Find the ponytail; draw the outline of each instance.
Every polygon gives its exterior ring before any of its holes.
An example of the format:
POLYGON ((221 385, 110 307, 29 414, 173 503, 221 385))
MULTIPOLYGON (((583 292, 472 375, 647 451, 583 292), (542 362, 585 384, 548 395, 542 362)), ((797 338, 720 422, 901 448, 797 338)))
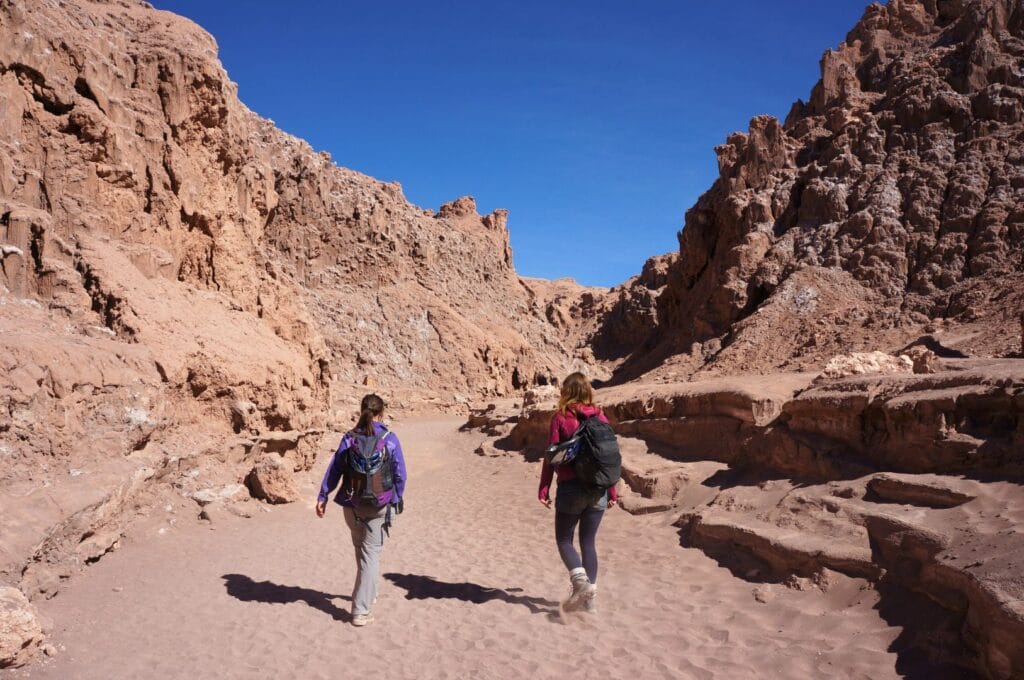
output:
POLYGON ((385 408, 385 403, 377 394, 368 394, 362 399, 360 408, 361 412, 355 430, 370 436, 374 436, 373 420, 382 414, 385 408))

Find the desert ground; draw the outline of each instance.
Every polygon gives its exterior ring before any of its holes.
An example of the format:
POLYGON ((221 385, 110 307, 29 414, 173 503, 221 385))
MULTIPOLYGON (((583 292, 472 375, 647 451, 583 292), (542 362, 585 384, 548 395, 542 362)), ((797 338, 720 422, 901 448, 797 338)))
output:
POLYGON ((552 513, 536 501, 538 464, 520 456, 484 457, 473 454, 481 435, 459 430, 464 418, 430 416, 397 423, 411 472, 406 507, 385 547, 382 586, 373 624, 363 629, 349 625, 349 598, 355 566, 341 512, 333 503, 322 521, 313 515, 318 478, 330 453, 324 453, 302 486, 307 500, 257 513, 251 520, 227 515, 212 523, 175 522, 171 512, 146 518, 125 538, 124 547, 95 564, 62 596, 39 603, 41 614, 58 622, 51 637, 59 653, 32 666, 3 673, 4 678, 333 678, 385 673, 392 677, 473 678, 624 676, 651 678, 963 678, 963 670, 944 675, 933 666, 915 675, 915 654, 902 650, 903 628, 878 609, 879 596, 865 581, 833 574, 829 586, 758 583, 740 579, 699 550, 681 548, 679 531, 665 514, 634 516, 618 508, 607 513, 599 535, 601 566, 598 614, 560 614, 558 602, 567 595, 568 583, 553 543, 552 513))

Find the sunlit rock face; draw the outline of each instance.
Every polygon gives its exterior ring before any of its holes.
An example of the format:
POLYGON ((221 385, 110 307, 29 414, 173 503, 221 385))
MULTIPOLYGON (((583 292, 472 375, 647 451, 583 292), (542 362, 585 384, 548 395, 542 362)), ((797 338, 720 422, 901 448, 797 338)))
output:
POLYGON ((765 115, 753 119, 747 132, 734 134, 716 149, 721 176, 687 213, 677 261, 669 268, 666 289, 657 300, 658 324, 622 375, 636 375, 671 358, 680 373, 735 371, 818 366, 830 356, 855 350, 896 349, 922 334, 973 335, 966 348, 978 355, 1005 356, 1020 349, 1019 311, 1024 300, 1024 6, 1011 0, 931 1, 872 4, 841 46, 822 57, 822 76, 807 102, 797 101, 784 123, 765 115))

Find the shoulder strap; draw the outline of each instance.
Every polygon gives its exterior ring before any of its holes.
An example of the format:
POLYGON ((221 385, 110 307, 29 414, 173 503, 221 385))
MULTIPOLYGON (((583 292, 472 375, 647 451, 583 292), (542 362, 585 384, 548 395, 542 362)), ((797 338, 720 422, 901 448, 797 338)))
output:
POLYGON ((575 410, 571 412, 575 415, 577 422, 577 426, 573 434, 570 438, 571 440, 580 436, 584 433, 584 427, 588 419, 585 415, 575 410))
POLYGON ((381 448, 384 453, 390 455, 387 445, 388 437, 395 434, 389 430, 385 427, 384 431, 380 434, 380 441, 382 444, 381 448))

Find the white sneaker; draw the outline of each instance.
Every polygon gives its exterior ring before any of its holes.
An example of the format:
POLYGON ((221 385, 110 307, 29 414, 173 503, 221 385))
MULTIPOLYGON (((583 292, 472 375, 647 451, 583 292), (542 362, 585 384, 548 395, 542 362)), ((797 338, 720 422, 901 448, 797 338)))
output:
POLYGON ((365 614, 354 615, 352 619, 352 625, 358 627, 362 627, 368 625, 373 622, 374 619, 373 614, 369 612, 365 614))

